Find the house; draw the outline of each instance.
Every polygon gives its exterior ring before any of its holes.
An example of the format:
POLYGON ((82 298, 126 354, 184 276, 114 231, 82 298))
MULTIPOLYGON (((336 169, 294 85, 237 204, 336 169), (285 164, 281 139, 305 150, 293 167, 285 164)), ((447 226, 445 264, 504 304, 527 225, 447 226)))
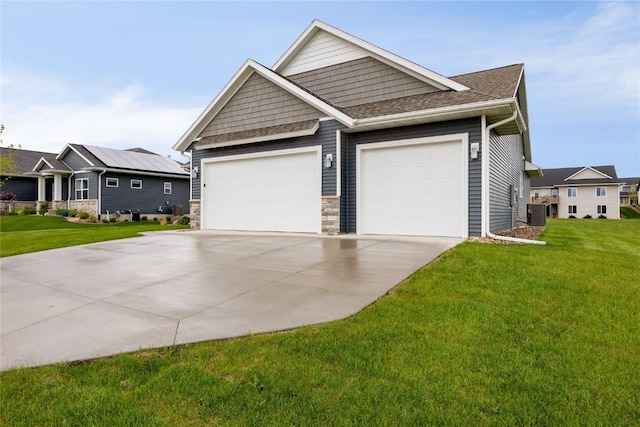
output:
POLYGON ((203 229, 296 232, 331 234, 341 233, 468 237, 514 228, 526 222, 530 177, 539 174, 539 168, 532 164, 523 63, 450 77, 446 77, 317 20, 311 24, 270 69, 249 58, 173 147, 190 154, 192 178, 191 225, 203 229))
POLYGON ((0 201, 0 211, 5 212, 12 210, 19 210, 26 206, 35 209, 38 190, 38 183, 37 176, 26 174, 26 172, 30 172, 41 159, 55 160, 56 155, 55 153, 18 149, 0 147, 0 155, 5 156, 11 156, 12 163, 16 166, 16 170, 12 171, 3 171, 0 180, 4 183, 0 189, 3 194, 3 199, 7 193, 7 200, 0 201), (8 196, 10 192, 11 197, 8 196))
POLYGON ((599 166, 573 167, 567 168, 543 169, 543 176, 531 179, 530 197, 533 204, 546 204, 548 217, 567 218, 602 217, 620 219, 620 189, 624 181, 618 179, 613 165, 599 166))
POLYGON ((122 219, 136 219, 138 214, 146 216, 163 218, 169 215, 181 215, 188 212, 189 188, 189 175, 178 162, 166 157, 138 149, 132 151, 78 144, 67 144, 59 154, 41 156, 31 167, 30 171, 22 175, 36 182, 36 193, 28 195, 37 201, 38 208, 42 203, 47 203, 49 210, 66 209, 75 209, 86 212, 99 218, 106 214, 123 214, 122 219))
POLYGON ((638 206, 638 193, 640 190, 640 177, 629 177, 627 178, 621 178, 619 179, 625 183, 620 190, 620 206, 638 206))

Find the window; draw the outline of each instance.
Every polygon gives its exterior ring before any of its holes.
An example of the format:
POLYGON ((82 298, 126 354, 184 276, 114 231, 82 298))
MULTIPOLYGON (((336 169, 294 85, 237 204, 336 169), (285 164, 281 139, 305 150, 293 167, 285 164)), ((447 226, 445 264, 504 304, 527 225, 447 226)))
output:
POLYGON ((577 205, 569 205, 568 208, 568 213, 571 214, 577 214, 577 205))
POLYGON ((607 193, 606 190, 608 189, 605 187, 597 187, 596 190, 596 196, 599 197, 606 197, 607 193))
POLYGON ((88 178, 80 178, 75 180, 75 199, 78 200, 86 200, 89 198, 88 195, 88 178))
POLYGON ((577 197, 577 188, 568 188, 567 191, 567 195, 569 198, 573 198, 577 197))
POLYGON ((555 188, 551 190, 551 196, 553 197, 557 197, 558 195, 558 189, 555 188))
POLYGON ((534 193, 534 198, 540 198, 540 192, 539 190, 535 190, 534 193))
POLYGON ((136 179, 131 179, 131 188, 134 189, 142 189, 142 180, 136 179))
POLYGON ((164 182, 164 194, 171 194, 172 190, 172 183, 170 182, 164 182))
POLYGON ((598 205, 597 208, 597 213, 603 215, 607 213, 607 206, 605 205, 598 205))
POLYGON ((119 186, 119 182, 118 178, 113 178, 107 177, 106 180, 106 187, 117 187, 119 186))

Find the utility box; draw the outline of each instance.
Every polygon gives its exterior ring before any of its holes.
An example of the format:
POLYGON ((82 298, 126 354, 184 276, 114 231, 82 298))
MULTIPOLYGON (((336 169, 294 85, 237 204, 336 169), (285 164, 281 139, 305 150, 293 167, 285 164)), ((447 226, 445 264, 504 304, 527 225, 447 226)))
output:
POLYGON ((527 221, 528 225, 535 226, 546 226, 546 205, 542 204, 527 204, 527 221))
POLYGON ((184 207, 181 205, 173 205, 172 208, 172 214, 175 216, 183 216, 184 214, 184 207))

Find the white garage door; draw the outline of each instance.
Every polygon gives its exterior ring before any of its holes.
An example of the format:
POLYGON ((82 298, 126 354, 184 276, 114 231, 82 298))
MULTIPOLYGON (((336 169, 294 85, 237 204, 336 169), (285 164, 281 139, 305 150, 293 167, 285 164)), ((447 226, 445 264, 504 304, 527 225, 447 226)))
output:
POLYGON ((320 232, 320 210, 321 188, 320 147, 311 149, 278 151, 260 154, 256 157, 238 156, 203 160, 202 189, 202 228, 207 229, 261 231, 320 232))
POLYGON ((447 236, 464 237, 468 235, 467 216, 467 144, 465 136, 460 139, 427 138, 389 143, 370 144, 358 146, 359 162, 359 233, 428 236, 447 236))

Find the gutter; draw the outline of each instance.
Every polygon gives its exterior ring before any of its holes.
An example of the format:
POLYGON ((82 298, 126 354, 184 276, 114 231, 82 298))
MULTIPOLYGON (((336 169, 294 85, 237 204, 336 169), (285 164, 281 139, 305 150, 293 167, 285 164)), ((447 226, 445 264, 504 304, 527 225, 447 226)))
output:
POLYGON ((102 180, 101 182, 102 175, 106 173, 108 169, 103 169, 98 175, 98 213, 97 217, 99 218, 101 214, 101 204, 102 206, 101 194, 102 180))
MULTIPOLYGON (((518 117, 519 110, 517 108, 511 116, 498 122, 492 124, 486 127, 483 136, 482 177, 482 190, 483 222, 483 230, 482 235, 498 240, 508 241, 527 244, 547 245, 545 241, 541 241, 517 238, 512 237, 495 235, 490 230, 490 200, 488 192, 489 187, 490 153, 490 134, 491 130, 514 120, 518 117)), ((483 116, 483 122, 486 123, 486 116, 483 116)))

